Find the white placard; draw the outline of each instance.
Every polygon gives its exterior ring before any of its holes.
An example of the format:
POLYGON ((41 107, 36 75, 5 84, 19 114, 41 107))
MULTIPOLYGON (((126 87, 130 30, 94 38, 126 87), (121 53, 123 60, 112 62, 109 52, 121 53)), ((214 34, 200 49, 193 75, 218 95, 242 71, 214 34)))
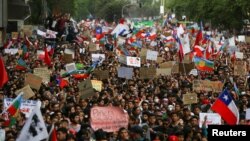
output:
POLYGON ((239 35, 238 37, 238 41, 241 42, 245 42, 245 36, 243 35, 239 35))
POLYGON ((190 52, 191 52, 190 45, 189 35, 188 34, 184 34, 184 37, 182 41, 181 39, 183 47, 183 51, 184 55, 190 52))
POLYGON ((246 110, 246 120, 250 120, 250 108, 249 108, 247 109, 246 110))
POLYGON ((158 52, 157 51, 147 50, 147 54, 146 59, 148 60, 152 60, 156 61, 157 60, 158 52))
POLYGON ((12 49, 4 49, 5 53, 7 54, 16 55, 14 54, 18 53, 18 49, 14 48, 16 49, 10 48, 12 49))
MULTIPOLYGON (((29 117, 29 116, 31 113, 33 109, 36 105, 37 101, 32 100, 28 100, 22 99, 20 109, 21 112, 25 114, 26 118, 29 117)), ((11 98, 4 98, 4 109, 8 108, 8 106, 12 103, 13 99, 11 98)))
POLYGON ((6 138, 5 133, 6 133, 4 129, 0 129, 0 141, 5 141, 5 136, 6 138))
POLYGON ((236 58, 241 59, 243 59, 243 52, 240 52, 236 51, 235 54, 236 58))
POLYGON ((92 62, 95 62, 101 60, 101 63, 104 59, 105 61, 105 54, 91 54, 92 60, 92 62))
POLYGON ((235 41, 234 37, 230 38, 229 39, 229 46, 235 46, 235 41))
POLYGON ((160 14, 164 14, 164 6, 161 5, 160 8, 160 14))
POLYGON ((215 113, 199 113, 199 119, 200 117, 199 122, 199 127, 201 128, 205 118, 205 116, 207 116, 206 127, 207 129, 208 125, 221 125, 221 116, 219 114, 215 113))
POLYGON ((126 59, 127 65, 130 66, 141 67, 141 58, 139 57, 133 57, 127 56, 126 59))
POLYGON ((69 63, 71 64, 66 64, 65 67, 67 72, 71 72, 77 69, 75 63, 69 63))

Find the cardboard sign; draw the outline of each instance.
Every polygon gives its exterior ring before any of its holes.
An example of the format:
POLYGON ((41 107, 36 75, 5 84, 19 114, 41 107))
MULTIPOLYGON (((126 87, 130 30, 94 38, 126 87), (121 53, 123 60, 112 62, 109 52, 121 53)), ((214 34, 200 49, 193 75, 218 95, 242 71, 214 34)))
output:
POLYGON ((11 35, 12 39, 17 39, 19 34, 18 32, 11 32, 11 35))
POLYGON ((157 57, 157 63, 162 63, 164 60, 162 57, 157 57))
POLYGON ((191 63, 193 61, 190 59, 190 55, 189 54, 185 54, 187 55, 184 55, 184 58, 183 63, 191 63))
POLYGON ((64 51, 65 54, 72 54, 72 57, 75 58, 75 53, 74 49, 70 49, 66 48, 64 51))
POLYGON ((186 74, 188 74, 191 70, 195 68, 195 67, 194 63, 179 63, 179 73, 186 74))
POLYGON ((172 69, 170 68, 158 68, 160 69, 156 69, 156 74, 157 76, 162 75, 171 75, 172 69))
POLYGON ((157 51, 147 50, 147 54, 146 58, 147 60, 151 60, 156 61, 157 60, 158 52, 157 51))
POLYGON ((184 94, 183 97, 183 103, 184 105, 188 104, 192 104, 197 103, 198 99, 197 101, 198 97, 197 99, 197 94, 195 93, 187 93, 189 94, 184 94))
POLYGON ((140 52, 140 57, 145 56, 147 56, 147 49, 146 48, 142 48, 140 52))
POLYGON ((247 75, 247 71, 246 62, 244 61, 235 61, 234 66, 234 75, 241 76, 247 75))
POLYGON ((140 68, 140 78, 143 79, 147 79, 154 78, 156 75, 156 68, 140 68))
POLYGON ((172 68, 176 62, 177 61, 170 61, 166 62, 159 64, 159 67, 162 68, 172 68))
POLYGON ((141 67, 141 61, 139 57, 132 57, 128 56, 127 55, 126 60, 128 66, 141 67))
POLYGON ((172 69, 172 73, 179 73, 179 64, 174 64, 176 65, 173 65, 172 69))
POLYGON ((89 50, 90 52, 94 52, 97 51, 96 44, 92 42, 89 44, 89 50))
POLYGON ((28 99, 34 96, 35 95, 33 91, 32 90, 29 85, 27 85, 21 89, 18 90, 14 93, 17 95, 21 93, 22 91, 23 93, 23 97, 24 99, 28 99))
POLYGON ((205 91, 209 92, 207 91, 221 92, 223 88, 223 83, 221 81, 217 81, 201 80, 194 80, 193 83, 193 91, 205 91))
POLYGON ((69 63, 71 64, 66 64, 65 67, 67 72, 71 72, 77 69, 75 63, 69 63))
POLYGON ((246 36, 246 43, 250 44, 250 36, 246 36))
POLYGON ((62 60, 66 63, 72 63, 73 61, 73 55, 71 54, 67 54, 65 53, 62 58, 62 60))
POLYGON ((126 112, 122 109, 118 107, 108 106, 110 107, 95 107, 91 108, 90 117, 91 117, 90 122, 90 124, 93 130, 95 131, 99 129, 102 129, 107 132, 115 132, 117 131, 122 127, 128 128, 128 123, 129 117, 127 112, 126 112))
POLYGON ((99 92, 101 92, 102 88, 102 81, 95 80, 91 80, 92 85, 95 90, 99 92))
POLYGON ((48 68, 34 68, 34 75, 41 77, 43 80, 43 82, 47 82, 46 83, 50 82, 50 70, 49 72, 48 68))
POLYGON ((110 78, 109 77, 109 71, 107 70, 94 70, 93 75, 95 75, 98 79, 102 80, 110 78))
POLYGON ((118 70, 118 77, 121 78, 132 79, 133 73, 133 68, 123 67, 119 67, 118 70))
POLYGON ((80 93, 80 97, 83 99, 89 98, 89 97, 93 96, 95 92, 93 88, 92 83, 90 79, 88 79, 78 84, 79 91, 80 93))
POLYGON ((215 113, 199 113, 199 127, 202 128, 202 123, 203 125, 205 117, 206 115, 207 119, 205 124, 207 129, 208 125, 221 125, 221 116, 219 114, 215 113))
POLYGON ((23 32, 26 36, 31 37, 32 35, 33 30, 33 26, 31 25, 23 25, 23 29, 22 27, 23 32))
POLYGON ((43 79, 40 77, 30 73, 28 73, 27 75, 26 73, 25 80, 25 84, 23 85, 30 85, 30 87, 35 89, 38 90, 39 90, 43 79))

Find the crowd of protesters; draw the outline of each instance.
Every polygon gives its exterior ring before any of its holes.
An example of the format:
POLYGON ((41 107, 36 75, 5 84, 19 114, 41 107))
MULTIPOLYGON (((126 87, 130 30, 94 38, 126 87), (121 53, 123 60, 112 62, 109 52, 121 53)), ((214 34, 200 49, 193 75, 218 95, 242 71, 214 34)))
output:
MULTIPOLYGON (((1 48, 1 57, 4 58, 4 64, 8 73, 9 81, 0 89, 1 103, 1 108, 5 97, 12 98, 16 98, 15 91, 24 87, 25 73, 33 73, 33 68, 46 67, 50 70, 50 82, 42 84, 39 90, 32 89, 35 94, 30 100, 39 100, 42 102, 41 109, 42 115, 49 132, 53 124, 55 127, 58 141, 87 141, 91 140, 102 141, 141 141, 145 140, 160 141, 207 141, 207 131, 205 126, 199 127, 199 113, 210 113, 214 112, 210 108, 220 93, 211 91, 193 91, 192 85, 194 80, 201 80, 221 81, 224 85, 222 92, 225 87, 229 90, 239 110, 240 118, 239 124, 250 124, 245 118, 246 110, 249 106, 250 95, 248 74, 241 76, 235 76, 233 72, 234 62, 239 59, 232 58, 232 55, 225 49, 216 60, 213 56, 209 59, 215 62, 214 72, 199 72, 198 75, 179 73, 173 73, 170 75, 162 75, 149 79, 141 79, 138 68, 134 66, 133 79, 119 78, 117 72, 118 66, 127 66, 119 62, 116 52, 117 47, 115 39, 108 35, 108 41, 104 42, 96 52, 105 54, 105 60, 96 67, 97 70, 109 70, 109 78, 102 80, 103 84, 101 92, 95 91, 95 95, 83 99, 80 94, 78 84, 86 79, 77 79, 69 75, 67 85, 63 87, 58 86, 58 78, 62 76, 60 71, 65 70, 65 63, 63 60, 63 53, 65 48, 75 49, 74 62, 82 64, 87 67, 85 69, 92 64, 89 48, 85 41, 91 42, 92 38, 95 38, 95 30, 98 25, 104 25, 114 28, 116 23, 109 24, 103 20, 91 20, 87 19, 77 24, 71 19, 69 13, 59 17, 48 18, 45 28, 58 32, 56 39, 47 40, 37 35, 37 38, 29 37, 30 41, 34 44, 28 47, 26 55, 15 54, 15 55, 4 53, 4 47, 1 48), (115 106, 123 109, 129 114, 129 122, 127 127, 121 127, 117 132, 107 132, 101 129, 95 131, 91 128, 90 121, 90 111, 93 106, 115 106), (51 65, 47 65, 43 60, 38 59, 37 54, 37 50, 43 50, 46 44, 53 46, 54 52, 50 53, 51 65), (198 95, 198 103, 188 105, 184 105, 182 99, 183 95, 192 91, 198 95), (23 58, 27 66, 26 69, 21 70, 15 69, 19 58, 23 58), (232 77, 241 94, 236 94, 234 87, 230 80, 232 77), (85 52, 79 52, 85 47, 85 52), (66 46, 64 41, 68 41, 66 46)), ((156 41, 157 45, 151 46, 147 39, 139 39, 142 43, 142 48, 146 48, 160 52, 157 56, 163 58, 162 62, 173 61, 179 61, 178 50, 175 43, 170 45, 164 43, 160 35, 172 30, 178 23, 172 23, 170 20, 162 25, 156 22, 157 36, 154 40, 156 41)), ((5 135, 6 141, 12 141, 16 139, 25 123, 26 118, 21 112, 15 125, 3 127, 5 121, 2 116, 0 124, 5 131, 5 135)), ((247 64, 247 72, 249 72, 250 54, 250 46, 245 42, 235 42, 239 51, 244 53, 243 59, 247 64)), ((19 38, 15 40, 10 48, 17 48, 21 49, 27 45, 24 38, 19 38)), ((143 67, 152 67, 159 68, 159 62, 147 60, 141 62, 143 67)), ((89 79, 99 79, 94 73, 90 73, 89 79)), ((133 56, 140 56, 136 49, 134 52, 130 50, 133 56)), ((194 41, 198 30, 191 36, 194 41)), ((132 49, 126 42, 125 47, 132 49)), ((189 30, 184 28, 186 33, 189 30)))

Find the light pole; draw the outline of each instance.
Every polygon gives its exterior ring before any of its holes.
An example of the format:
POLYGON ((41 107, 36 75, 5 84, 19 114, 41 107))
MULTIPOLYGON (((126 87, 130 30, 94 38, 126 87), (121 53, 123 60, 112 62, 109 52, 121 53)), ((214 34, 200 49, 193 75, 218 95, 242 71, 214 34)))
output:
POLYGON ((122 9, 122 18, 124 18, 124 8, 130 6, 137 6, 139 4, 127 4, 123 6, 122 9))

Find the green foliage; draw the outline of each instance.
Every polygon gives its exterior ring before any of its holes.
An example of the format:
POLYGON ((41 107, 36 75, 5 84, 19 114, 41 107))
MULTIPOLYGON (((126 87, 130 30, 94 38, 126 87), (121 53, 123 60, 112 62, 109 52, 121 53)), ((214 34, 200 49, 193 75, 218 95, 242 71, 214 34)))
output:
POLYGON ((207 22, 211 23, 213 27, 216 27, 222 29, 236 30, 238 31, 242 28, 244 19, 249 19, 250 7, 250 3, 246 0, 184 0, 186 1, 180 0, 168 0, 167 4, 166 2, 166 7, 172 10, 176 15, 178 19, 182 15, 186 15, 188 20, 198 21, 202 20, 203 22, 207 22))

